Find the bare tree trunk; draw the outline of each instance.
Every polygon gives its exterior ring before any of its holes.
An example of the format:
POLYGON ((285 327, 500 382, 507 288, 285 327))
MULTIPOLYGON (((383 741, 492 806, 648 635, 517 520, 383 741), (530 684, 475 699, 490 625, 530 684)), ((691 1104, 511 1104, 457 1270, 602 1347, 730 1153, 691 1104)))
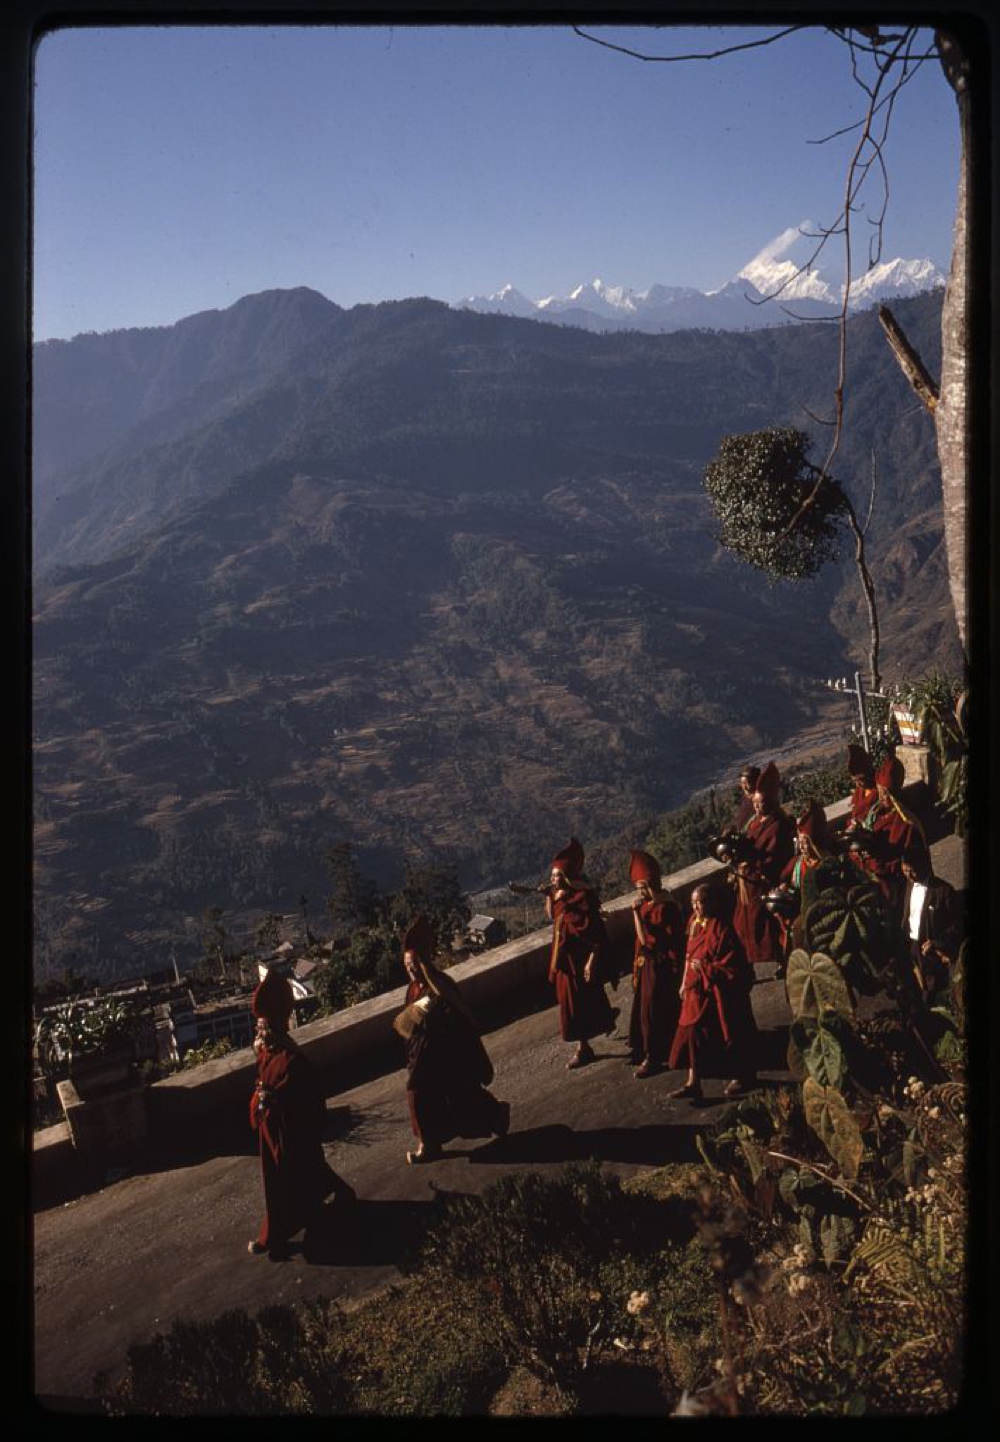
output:
POLYGON ((873 580, 866 564, 864 536, 853 507, 846 496, 848 523, 855 541, 855 559, 868 609, 870 646, 869 657, 871 684, 871 691, 879 691, 881 683, 879 664, 880 633, 873 580))
POLYGON ((942 365, 939 403, 934 414, 942 485, 944 532, 952 598, 960 640, 968 654, 967 550, 967 502, 969 482, 968 371, 969 350, 968 225, 970 146, 972 140, 969 114, 968 61, 954 40, 943 31, 936 34, 944 73, 955 92, 959 113, 961 140, 960 167, 953 250, 942 315, 942 365))

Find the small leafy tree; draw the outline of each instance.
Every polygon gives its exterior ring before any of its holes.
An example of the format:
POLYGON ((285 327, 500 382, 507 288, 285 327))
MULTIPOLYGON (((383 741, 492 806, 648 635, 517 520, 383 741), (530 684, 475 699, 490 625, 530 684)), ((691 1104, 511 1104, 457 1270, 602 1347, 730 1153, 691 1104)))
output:
POLYGON ((371 925, 374 921, 378 899, 375 884, 363 877, 354 855, 351 842, 339 841, 328 847, 327 859, 331 888, 328 905, 334 936, 343 936, 359 927, 371 925))
POLYGON ((226 968, 228 933, 223 923, 223 909, 218 906, 209 906, 202 914, 202 935, 205 962, 218 967, 221 980, 226 978, 226 968))
POLYGON ((705 468, 704 485, 720 526, 718 538, 723 547, 775 579, 803 580, 813 576, 839 553, 843 525, 847 526, 855 541, 855 560, 867 604, 870 633, 870 665, 872 690, 879 690, 881 679, 878 667, 879 629, 873 582, 865 561, 863 529, 843 486, 807 459, 811 441, 803 432, 789 428, 770 428, 723 438, 717 457, 705 468), (811 504, 805 504, 815 490, 811 504))
POLYGON ((255 929, 255 939, 258 949, 265 953, 272 951, 277 947, 280 934, 280 925, 283 918, 280 913, 269 912, 264 916, 255 929))
POLYGON ((433 866, 418 866, 407 864, 403 888, 393 896, 390 909, 391 920, 402 929, 413 916, 423 913, 436 931, 440 948, 447 953, 454 933, 463 929, 471 914, 456 869, 453 865, 433 866))

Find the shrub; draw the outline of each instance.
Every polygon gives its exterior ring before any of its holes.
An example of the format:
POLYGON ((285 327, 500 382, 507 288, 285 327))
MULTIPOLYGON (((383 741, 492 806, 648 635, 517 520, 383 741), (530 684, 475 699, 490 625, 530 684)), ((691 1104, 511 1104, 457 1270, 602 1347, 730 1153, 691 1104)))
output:
POLYGON ((591 1357, 630 1329, 628 1302, 633 1291, 664 1286, 676 1271, 692 1233, 690 1204, 679 1200, 666 1204, 644 1194, 625 1193, 617 1179, 603 1174, 597 1163, 566 1168, 556 1179, 532 1173, 506 1175, 478 1198, 460 1198, 450 1203, 445 1219, 428 1241, 422 1264, 424 1276, 456 1280, 478 1297, 481 1314, 489 1316, 508 1365, 522 1364, 568 1391, 577 1389, 591 1357))

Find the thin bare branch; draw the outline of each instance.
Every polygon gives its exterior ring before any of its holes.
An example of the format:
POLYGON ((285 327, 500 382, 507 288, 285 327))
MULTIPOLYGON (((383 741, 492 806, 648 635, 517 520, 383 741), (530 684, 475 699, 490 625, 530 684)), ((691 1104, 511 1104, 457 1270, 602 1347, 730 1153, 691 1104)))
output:
MULTIPOLYGON (((900 90, 916 75, 927 59, 934 58, 939 58, 936 54, 927 56, 912 57, 912 67, 900 78, 890 95, 883 98, 875 108, 875 113, 891 103, 900 90)), ((806 144, 819 146, 850 133, 862 127, 866 121, 863 116, 861 119, 819 138, 806 140, 806 144)))
POLYGON ((877 486, 877 457, 874 445, 871 446, 871 486, 868 512, 862 529, 862 536, 866 536, 872 519, 874 508, 877 486))
POLYGON ((814 502, 839 448, 843 430, 844 398, 847 376, 847 327, 852 279, 852 254, 850 216, 859 183, 856 177, 859 166, 863 172, 861 182, 873 160, 862 162, 862 154, 867 143, 877 144, 871 134, 879 90, 901 50, 912 41, 912 31, 908 31, 880 66, 878 79, 870 95, 870 101, 864 127, 848 168, 842 217, 844 228, 845 274, 839 330, 838 378, 834 394, 836 419, 831 447, 813 487, 785 528, 783 537, 789 535, 804 513, 814 502))
POLYGON ((842 1191, 864 1208, 869 1211, 873 1209, 872 1201, 856 1193, 837 1177, 830 1174, 830 1170, 819 1166, 812 1162, 773 1150, 768 1150, 766 1155, 791 1164, 808 1169, 830 1184, 842 1191))
POLYGON ((662 63, 669 63, 694 60, 708 60, 743 51, 764 47, 782 39, 789 35, 810 27, 803 25, 791 26, 771 36, 761 39, 727 47, 711 52, 676 55, 653 55, 639 51, 601 39, 582 30, 580 26, 575 25, 571 28, 581 38, 597 45, 645 62, 662 63))
POLYGON ((839 319, 838 315, 807 315, 796 312, 784 304, 779 307, 782 312, 791 318, 801 322, 820 324, 838 323, 839 319))
MULTIPOLYGON (((834 38, 847 45, 855 52, 863 53, 882 58, 885 53, 880 49, 863 43, 853 37, 850 31, 845 30, 830 26, 826 27, 829 34, 834 38)), ((940 59, 940 53, 936 45, 922 55, 912 58, 915 60, 940 59)), ((897 33, 890 35, 885 35, 881 38, 887 43, 895 43, 904 36, 897 33)), ((858 31, 861 27, 853 27, 853 31, 858 31)))

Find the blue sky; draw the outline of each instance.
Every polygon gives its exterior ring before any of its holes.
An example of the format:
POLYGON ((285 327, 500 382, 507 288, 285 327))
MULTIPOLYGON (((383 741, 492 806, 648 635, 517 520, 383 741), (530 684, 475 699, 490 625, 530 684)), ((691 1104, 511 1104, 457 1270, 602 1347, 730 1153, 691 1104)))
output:
MULTIPOLYGON (((720 286, 779 232, 804 220, 832 222, 842 201, 845 167, 857 134, 818 147, 808 142, 861 118, 863 105, 844 45, 819 30, 790 36, 775 45, 705 63, 646 65, 587 43, 565 28, 197 27, 65 29, 45 37, 37 51, 35 106, 35 339, 170 322, 271 287, 311 286, 342 305, 422 294, 450 301, 512 282, 533 299, 597 278, 642 289, 654 283, 720 286)), ((958 131, 954 99, 936 61, 929 61, 899 95, 886 153, 891 189, 883 258, 927 256, 947 269, 957 181, 958 131)), ((772 31, 614 29, 594 31, 604 38, 663 51, 712 49, 772 31)))

